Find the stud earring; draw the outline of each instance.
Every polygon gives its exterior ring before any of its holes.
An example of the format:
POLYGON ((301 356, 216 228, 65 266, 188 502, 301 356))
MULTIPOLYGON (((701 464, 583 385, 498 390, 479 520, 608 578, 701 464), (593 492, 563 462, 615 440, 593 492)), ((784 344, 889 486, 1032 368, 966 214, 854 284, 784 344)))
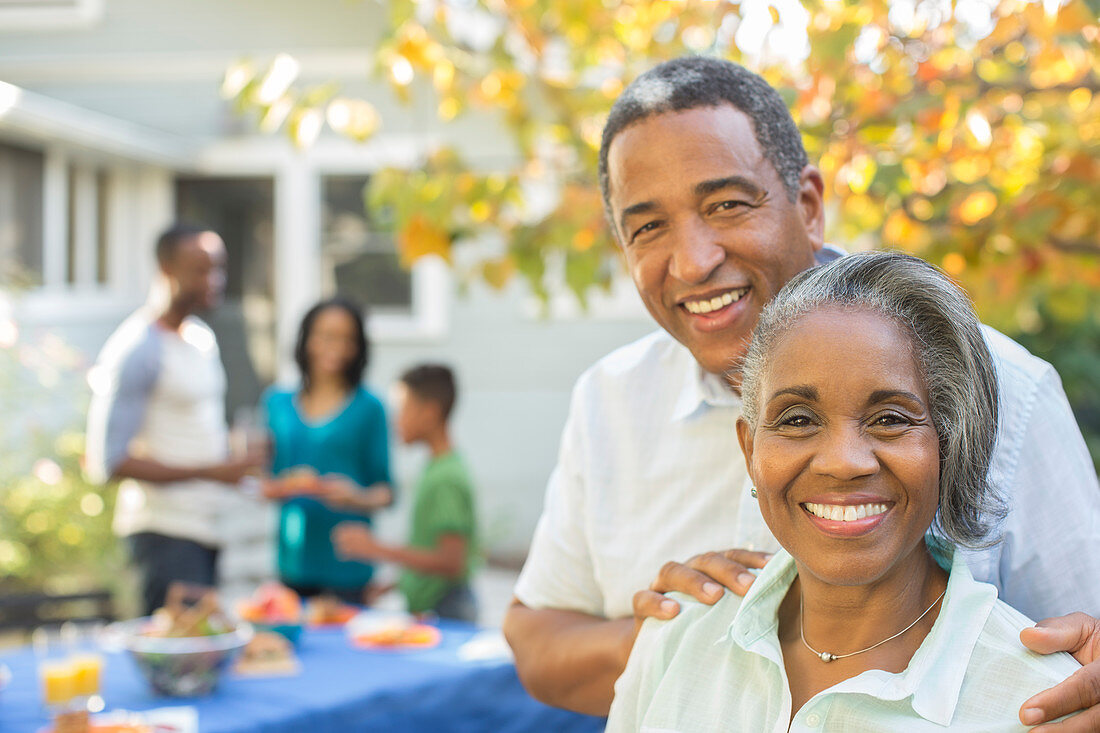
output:
POLYGON ((750 487, 750 493, 753 498, 755 498, 759 495, 755 486, 750 487))

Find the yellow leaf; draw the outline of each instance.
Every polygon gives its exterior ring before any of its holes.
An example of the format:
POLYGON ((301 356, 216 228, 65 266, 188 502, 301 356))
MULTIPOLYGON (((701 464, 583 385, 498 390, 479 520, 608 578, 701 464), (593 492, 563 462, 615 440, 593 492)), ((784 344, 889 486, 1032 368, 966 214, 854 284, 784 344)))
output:
POLYGON ((958 211, 959 218, 967 225, 973 225, 989 216, 996 209, 997 203, 996 195, 989 191, 975 191, 968 195, 959 206, 958 211))
POLYGON ((966 268, 966 260, 962 255, 956 252, 951 252, 944 256, 942 262, 942 267, 949 275, 956 276, 960 275, 966 268))
POLYGON ((470 205, 469 211, 471 219, 475 222, 479 223, 483 223, 487 221, 491 214, 491 206, 486 200, 478 200, 470 205))
POLYGON ((887 246, 894 247, 900 246, 907 242, 912 228, 911 222, 904 212, 899 209, 894 211, 888 216, 883 228, 883 238, 884 242, 887 246))

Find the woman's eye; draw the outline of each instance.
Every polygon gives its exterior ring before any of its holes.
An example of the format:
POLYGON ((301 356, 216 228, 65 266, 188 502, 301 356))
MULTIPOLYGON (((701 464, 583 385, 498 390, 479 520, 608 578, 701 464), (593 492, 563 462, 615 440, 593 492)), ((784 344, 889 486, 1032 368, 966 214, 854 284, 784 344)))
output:
POLYGON ((882 427, 892 427, 902 425, 906 425, 911 422, 897 414, 883 414, 874 419, 873 424, 882 427))
POLYGON ((803 415, 791 415, 781 420, 780 424, 784 426, 797 427, 808 427, 811 423, 810 417, 803 415))

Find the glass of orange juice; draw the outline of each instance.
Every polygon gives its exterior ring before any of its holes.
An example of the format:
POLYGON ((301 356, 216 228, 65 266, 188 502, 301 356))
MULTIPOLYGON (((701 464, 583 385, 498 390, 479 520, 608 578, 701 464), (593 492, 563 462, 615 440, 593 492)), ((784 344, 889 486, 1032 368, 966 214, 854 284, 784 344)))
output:
POLYGON ((40 662, 38 668, 42 689, 43 702, 47 708, 54 709, 68 708, 76 695, 76 667, 67 659, 48 659, 40 662))
POLYGON ((101 655, 91 653, 82 653, 70 657, 69 661, 73 668, 74 684, 74 695, 86 697, 98 694, 100 686, 100 679, 103 662, 101 655))

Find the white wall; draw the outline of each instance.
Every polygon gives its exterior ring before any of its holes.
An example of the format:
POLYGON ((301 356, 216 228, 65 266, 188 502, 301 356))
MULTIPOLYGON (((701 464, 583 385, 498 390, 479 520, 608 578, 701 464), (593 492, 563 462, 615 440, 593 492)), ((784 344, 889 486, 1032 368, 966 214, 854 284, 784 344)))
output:
MULTIPOLYGON (((552 321, 526 315, 526 287, 518 282, 505 293, 495 293, 480 284, 455 301, 449 335, 435 343, 379 344, 367 381, 378 390, 388 390, 404 369, 423 361, 445 362, 455 369, 461 395, 452 422, 455 440, 467 459, 477 482, 479 510, 489 550, 497 555, 523 557, 542 505, 543 492, 555 460, 572 386, 579 374, 603 355, 651 331, 654 327, 646 316, 607 319, 596 317, 552 321)), ((398 447, 394 454, 397 478, 403 490, 396 518, 382 522, 383 532, 403 532, 410 490, 425 457, 424 451, 398 447)))

